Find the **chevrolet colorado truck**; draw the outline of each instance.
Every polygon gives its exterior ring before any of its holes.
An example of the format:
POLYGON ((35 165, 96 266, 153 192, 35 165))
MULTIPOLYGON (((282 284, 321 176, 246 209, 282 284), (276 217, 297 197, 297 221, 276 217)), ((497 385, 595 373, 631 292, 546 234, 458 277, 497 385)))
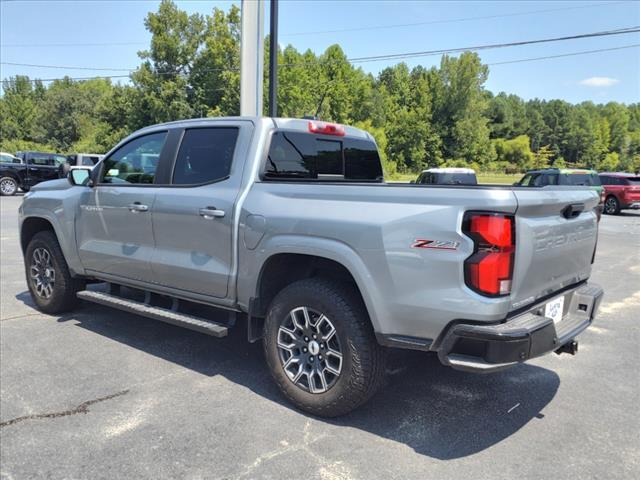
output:
POLYGON ((601 288, 588 282, 596 249, 598 193, 588 188, 549 186, 542 187, 386 184, 375 142, 369 133, 348 126, 298 119, 240 117, 181 121, 148 127, 127 137, 90 171, 75 167, 67 178, 38 184, 26 196, 20 208, 20 232, 28 286, 36 306, 45 313, 70 311, 80 298, 220 337, 244 321, 250 342, 262 340, 267 367, 284 395, 298 408, 324 417, 345 414, 368 400, 381 385, 385 372, 385 352, 392 347, 434 352, 443 364, 466 371, 491 373, 552 351, 576 353, 576 337, 593 321, 603 293, 601 288), (224 319, 213 321, 211 311, 225 310, 224 319))

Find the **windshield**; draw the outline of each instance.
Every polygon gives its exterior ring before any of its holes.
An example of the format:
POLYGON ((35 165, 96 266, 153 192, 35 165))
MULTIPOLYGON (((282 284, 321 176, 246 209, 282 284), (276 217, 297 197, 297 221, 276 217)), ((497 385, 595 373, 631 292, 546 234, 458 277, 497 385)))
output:
POLYGON ((594 173, 572 173, 568 174, 561 174, 562 181, 560 183, 565 185, 582 186, 600 186, 601 184, 599 177, 594 173))

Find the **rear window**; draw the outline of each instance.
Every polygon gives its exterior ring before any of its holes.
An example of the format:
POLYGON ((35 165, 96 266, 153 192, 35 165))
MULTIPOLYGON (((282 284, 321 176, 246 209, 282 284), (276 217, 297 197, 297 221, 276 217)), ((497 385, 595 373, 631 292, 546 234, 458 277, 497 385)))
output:
POLYGON ((597 174, 569 173, 571 174, 561 174, 561 184, 567 185, 578 186, 600 186, 601 184, 600 179, 597 174))
POLYGON ((340 181, 348 180, 353 181, 383 181, 383 175, 379 157, 375 144, 371 141, 361 139, 345 138, 335 139, 299 132, 276 131, 272 138, 264 173, 264 179, 292 179, 340 181))

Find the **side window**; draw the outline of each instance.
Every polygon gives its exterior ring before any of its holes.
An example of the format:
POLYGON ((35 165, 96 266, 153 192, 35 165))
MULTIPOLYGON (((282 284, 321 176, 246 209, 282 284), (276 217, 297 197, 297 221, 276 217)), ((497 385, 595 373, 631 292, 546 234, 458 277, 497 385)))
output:
MULTIPOLYGON (((92 166, 96 165, 99 161, 99 157, 95 156, 83 156, 82 159, 82 165, 88 166, 92 166)), ((75 163, 76 162, 72 163, 75 164, 75 163)))
POLYGON ((100 183, 119 184, 153 184, 161 152, 168 132, 160 132, 139 137, 127 143, 112 154, 109 158, 105 159, 101 176, 100 183))
POLYGON ((185 131, 178 153, 173 174, 173 184, 182 185, 190 185, 208 183, 225 178, 230 174, 232 161, 238 134, 238 128, 232 127, 218 127, 214 128, 207 128, 189 129, 185 131))
POLYGON ((531 174, 527 174, 520 180, 519 185, 522 186, 530 186, 532 176, 531 174))
POLYGON ((67 163, 67 157, 60 155, 53 155, 51 161, 51 165, 58 166, 62 165, 66 163, 67 163))
POLYGON ((53 165, 53 161, 51 157, 49 155, 45 154, 32 154, 28 162, 34 165, 46 166, 53 165))
POLYGON ((552 185, 558 185, 558 175, 556 174, 548 174, 547 177, 547 183, 545 184, 552 185))

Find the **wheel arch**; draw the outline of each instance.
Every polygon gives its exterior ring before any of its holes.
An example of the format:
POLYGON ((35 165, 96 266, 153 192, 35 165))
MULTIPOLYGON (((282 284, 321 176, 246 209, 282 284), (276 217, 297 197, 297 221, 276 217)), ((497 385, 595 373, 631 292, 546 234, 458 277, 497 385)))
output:
MULTIPOLYGON (((73 276, 84 274, 84 270, 75 250, 75 238, 68 239, 64 234, 64 230, 55 216, 51 216, 47 210, 41 209, 32 209, 31 214, 21 219, 20 224, 20 245, 24 256, 28 245, 32 238, 40 231, 50 231, 55 234, 66 261, 73 276)), ((69 233, 73 235, 73 231, 69 233)))
MULTIPOLYGON (((253 297, 250 302, 250 316, 264 317, 271 302, 278 292, 293 282, 307 278, 320 277, 352 285, 363 302, 374 330, 380 332, 380 325, 378 320, 379 308, 375 301, 375 288, 371 276, 357 253, 345 245, 338 242, 330 241, 332 248, 314 248, 310 246, 294 245, 287 241, 280 243, 281 248, 270 253, 261 264, 256 280, 253 297)), ((315 239, 316 243, 329 241, 324 239, 315 239)))
POLYGON ((38 233, 42 231, 50 231, 58 237, 58 235, 51 221, 42 217, 37 217, 28 217, 23 220, 20 231, 20 242, 23 254, 25 253, 28 246, 33 237, 38 233))

